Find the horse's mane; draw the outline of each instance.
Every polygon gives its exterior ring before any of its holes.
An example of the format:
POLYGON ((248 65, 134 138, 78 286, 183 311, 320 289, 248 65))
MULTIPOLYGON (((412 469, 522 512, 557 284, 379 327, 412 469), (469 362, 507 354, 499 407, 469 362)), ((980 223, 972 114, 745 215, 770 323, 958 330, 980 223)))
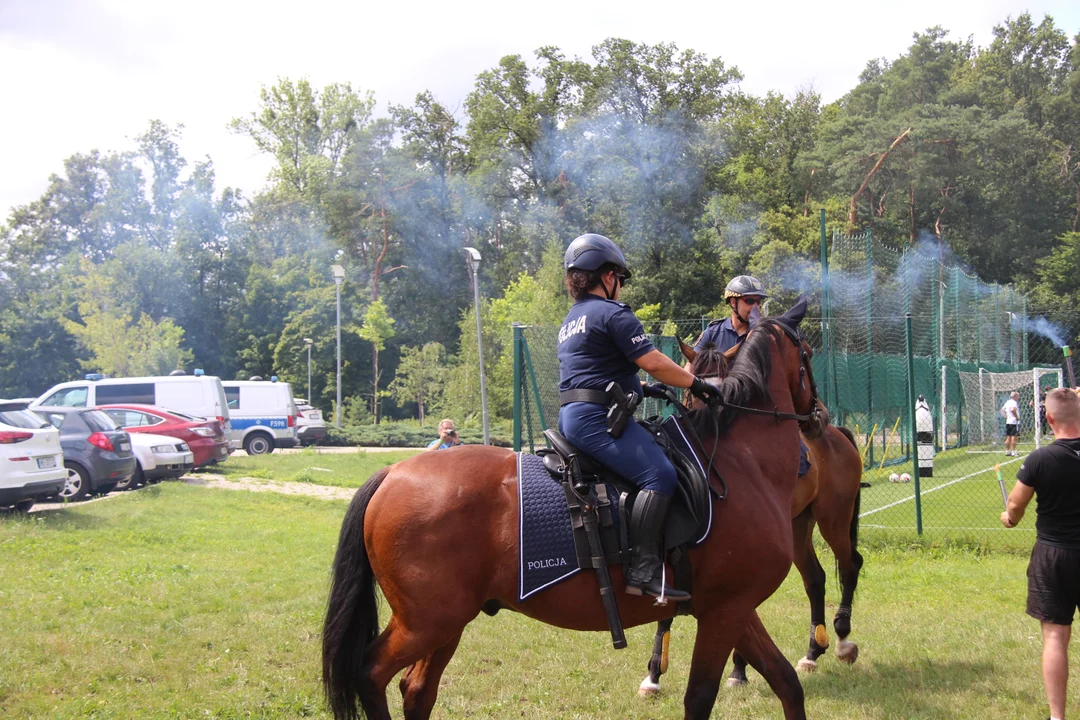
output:
MULTIPOLYGON (((771 356, 770 347, 775 329, 779 329, 780 321, 767 317, 756 324, 755 329, 764 332, 753 332, 743 341, 720 386, 720 390, 725 403, 747 407, 760 403, 771 403, 771 397, 768 386, 771 369, 771 356)), ((707 407, 690 411, 690 416, 699 435, 724 435, 737 415, 735 411, 725 411, 707 407)), ((718 362, 726 362, 724 356, 713 343, 707 343, 689 368, 694 374, 705 373, 708 369, 717 367, 718 362)))

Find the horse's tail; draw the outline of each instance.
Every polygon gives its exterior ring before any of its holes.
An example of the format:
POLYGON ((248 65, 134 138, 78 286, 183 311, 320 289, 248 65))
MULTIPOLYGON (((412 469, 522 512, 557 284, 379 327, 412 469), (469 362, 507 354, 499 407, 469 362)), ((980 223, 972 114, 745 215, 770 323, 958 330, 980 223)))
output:
POLYGON ((841 425, 837 425, 833 427, 835 427, 845 436, 856 450, 857 452, 859 449, 856 440, 853 433, 850 429, 845 426, 841 425))
POLYGON ((332 583, 322 637, 323 683, 325 695, 336 720, 357 720, 361 712, 357 706, 361 691, 361 671, 367 649, 377 638, 379 631, 378 607, 375 589, 375 581, 364 541, 364 523, 367 507, 390 469, 384 468, 371 477, 356 493, 344 518, 332 570, 332 583))

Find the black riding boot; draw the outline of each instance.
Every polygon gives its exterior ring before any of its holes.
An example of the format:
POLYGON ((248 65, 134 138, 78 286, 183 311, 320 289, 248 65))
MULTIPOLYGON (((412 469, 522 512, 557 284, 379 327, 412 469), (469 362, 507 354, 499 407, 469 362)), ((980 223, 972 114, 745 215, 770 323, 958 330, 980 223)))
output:
POLYGON ((638 494, 632 508, 630 520, 630 536, 634 545, 626 588, 626 592, 633 595, 649 594, 658 597, 662 594, 673 601, 684 601, 690 598, 689 593, 663 586, 661 575, 663 564, 660 554, 663 526, 672 497, 643 489, 638 494))

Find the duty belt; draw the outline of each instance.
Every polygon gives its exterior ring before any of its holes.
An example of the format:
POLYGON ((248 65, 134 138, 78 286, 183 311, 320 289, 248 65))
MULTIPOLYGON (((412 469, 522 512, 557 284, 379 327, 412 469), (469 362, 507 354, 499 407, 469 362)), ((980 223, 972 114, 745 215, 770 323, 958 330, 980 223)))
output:
POLYGON ((559 397, 561 407, 573 403, 580 402, 600 404, 606 407, 611 405, 613 401, 610 393, 601 390, 587 389, 573 389, 565 391, 561 391, 559 397))

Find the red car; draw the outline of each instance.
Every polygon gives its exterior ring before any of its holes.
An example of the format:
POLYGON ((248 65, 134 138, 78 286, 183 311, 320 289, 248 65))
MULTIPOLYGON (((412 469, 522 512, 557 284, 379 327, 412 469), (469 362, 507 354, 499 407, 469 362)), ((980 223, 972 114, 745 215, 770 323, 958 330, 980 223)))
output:
POLYGON ((167 410, 155 406, 138 404, 110 404, 97 407, 110 417, 118 426, 131 433, 151 433, 173 437, 182 440, 188 444, 194 456, 194 463, 196 468, 215 464, 224 460, 229 456, 229 447, 222 423, 216 419, 197 418, 177 411, 167 410))

